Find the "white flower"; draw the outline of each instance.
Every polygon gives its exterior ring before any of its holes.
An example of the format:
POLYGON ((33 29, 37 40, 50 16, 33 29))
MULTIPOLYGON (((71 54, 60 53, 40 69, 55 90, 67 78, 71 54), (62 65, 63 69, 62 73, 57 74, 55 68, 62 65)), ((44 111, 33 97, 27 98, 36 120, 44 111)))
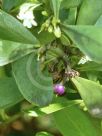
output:
POLYGON ((41 4, 39 4, 26 3, 24 4, 20 7, 20 11, 18 15, 17 14, 17 18, 23 21, 23 25, 28 28, 31 28, 33 26, 37 26, 37 21, 36 23, 35 18, 33 12, 34 8, 35 8, 41 4))
POLYGON ((37 26, 37 25, 36 21, 31 19, 32 20, 28 19, 30 20, 26 19, 23 21, 23 25, 28 28, 31 28, 33 26, 37 26))
POLYGON ((33 11, 31 10, 29 10, 24 13, 21 12, 18 17, 20 20, 23 20, 23 25, 28 28, 31 28, 33 26, 37 26, 37 22, 34 20, 35 18, 33 14, 33 11))
POLYGON ((87 56, 83 56, 85 57, 82 57, 78 63, 79 64, 84 64, 89 61, 93 61, 87 56))

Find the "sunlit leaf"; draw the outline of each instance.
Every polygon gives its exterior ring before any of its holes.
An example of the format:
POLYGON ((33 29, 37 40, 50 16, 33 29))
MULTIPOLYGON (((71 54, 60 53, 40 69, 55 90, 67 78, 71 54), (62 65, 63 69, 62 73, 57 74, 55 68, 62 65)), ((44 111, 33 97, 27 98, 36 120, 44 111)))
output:
POLYGON ((78 106, 74 105, 74 106, 69 107, 71 108, 66 108, 57 112, 53 113, 56 123, 57 126, 59 130, 62 134, 64 136, 101 136, 102 131, 101 133, 100 121, 98 120, 93 120, 89 115, 88 113, 81 110, 78 106))
POLYGON ((102 85, 100 85, 100 84, 90 80, 85 79, 80 77, 75 77, 77 78, 73 78, 72 80, 79 92, 87 107, 90 113, 94 116, 100 118, 102 118, 102 85))

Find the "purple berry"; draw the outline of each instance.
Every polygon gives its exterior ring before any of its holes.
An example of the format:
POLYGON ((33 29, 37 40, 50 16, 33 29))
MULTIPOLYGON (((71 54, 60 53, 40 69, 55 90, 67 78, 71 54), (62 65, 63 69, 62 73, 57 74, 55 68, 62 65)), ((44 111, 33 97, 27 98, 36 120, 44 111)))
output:
POLYGON ((54 84, 54 92, 59 95, 63 95, 65 91, 65 90, 64 86, 60 84, 56 84, 55 86, 54 84))

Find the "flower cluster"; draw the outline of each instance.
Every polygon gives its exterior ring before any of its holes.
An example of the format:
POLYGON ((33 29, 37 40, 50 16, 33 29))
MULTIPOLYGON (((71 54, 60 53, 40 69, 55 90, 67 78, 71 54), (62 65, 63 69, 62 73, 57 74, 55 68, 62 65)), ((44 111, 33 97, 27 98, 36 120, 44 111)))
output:
POLYGON ((43 30, 47 31, 46 30, 50 33, 54 33, 54 35, 58 38, 62 37, 61 36, 60 22, 60 20, 56 20, 56 18, 51 16, 52 17, 50 17, 43 23, 39 32, 39 33, 43 31, 43 30))

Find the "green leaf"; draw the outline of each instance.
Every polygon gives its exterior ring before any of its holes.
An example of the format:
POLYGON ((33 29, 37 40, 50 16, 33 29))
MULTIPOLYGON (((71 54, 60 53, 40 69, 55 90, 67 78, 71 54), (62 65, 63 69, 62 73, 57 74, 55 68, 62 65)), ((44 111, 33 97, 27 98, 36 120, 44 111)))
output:
POLYGON ((91 25, 95 24, 97 20, 100 16, 102 13, 102 0, 83 0, 83 2, 79 12, 77 23, 79 26, 79 24, 84 25, 91 25))
POLYGON ((54 113, 53 113, 56 123, 56 124, 58 128, 60 132, 61 130, 62 135, 65 136, 101 136, 102 132, 101 131, 101 124, 99 120, 94 120, 96 119, 92 120, 92 119, 87 113, 87 112, 82 111, 78 106, 74 105, 74 106, 69 107, 54 113))
POLYGON ((65 34, 69 37, 70 37, 74 44, 76 44, 77 47, 86 55, 94 61, 99 62, 97 63, 102 63, 102 27, 96 26, 65 26, 62 28, 65 34))
POLYGON ((23 100, 24 99, 20 92, 19 91, 15 82, 13 78, 2 78, 4 79, 0 79, 0 108, 6 108, 10 107, 23 100))
POLYGON ((18 6, 27 0, 2 0, 2 10, 6 11, 7 12, 8 12, 13 8, 18 6))
POLYGON ((61 22, 63 22, 65 24, 70 25, 74 25, 76 21, 77 9, 78 8, 72 8, 68 9, 64 9, 60 10, 60 16, 61 22))
POLYGON ((11 41, 24 43, 29 44, 39 45, 39 43, 37 39, 33 36, 31 32, 30 32, 16 19, 10 15, 1 10, 0 11, 0 39, 8 40, 11 41))
POLYGON ((87 107, 90 113, 94 116, 100 118, 102 118, 102 85, 100 85, 100 84, 90 80, 85 79, 80 77, 75 77, 77 78, 73 78, 72 80, 75 85, 77 88, 79 92, 87 107))
POLYGON ((98 26, 102 26, 102 14, 98 19, 95 25, 98 26))
POLYGON ((19 43, 5 40, 1 40, 0 43, 0 66, 2 66, 14 61, 24 56, 25 55, 26 55, 34 51, 38 46, 39 45, 27 44, 19 43))
POLYGON ((4 12, 1 9, 0 12, 0 40, 1 38, 0 43, 0 66, 2 66, 11 62, 18 59, 19 58, 27 54, 32 52, 33 50, 34 52, 34 48, 36 48, 40 46, 39 42, 38 41, 24 26, 14 18, 8 14, 4 12))
POLYGON ((57 21, 59 18, 59 14, 61 2, 63 0, 51 0, 51 4, 54 12, 54 15, 57 21))
POLYGON ((99 82, 98 78, 99 74, 99 72, 95 71, 87 71, 86 74, 89 80, 91 80, 95 82, 99 82))
POLYGON ((78 70, 83 71, 102 71, 102 64, 100 64, 93 62, 88 62, 84 64, 79 67, 78 70))
POLYGON ((60 39, 62 43, 62 44, 67 46, 70 45, 70 41, 68 37, 63 34, 62 34, 60 38, 60 39))
POLYGON ((53 93, 53 85, 52 78, 50 77, 47 69, 42 71, 41 72, 40 61, 37 60, 37 55, 31 54, 19 60, 12 64, 13 72, 14 77, 19 88, 21 92, 25 99, 26 99, 30 102, 37 105, 43 106, 47 105, 52 101, 53 93))
POLYGON ((1 78, 6 76, 5 69, 4 67, 0 67, 0 78, 1 78))
POLYGON ((70 8, 69 10, 69 14, 68 19, 66 19, 64 23, 71 25, 74 25, 76 21, 76 16, 77 18, 76 14, 77 16, 77 8, 70 8))
POLYGON ((73 8, 79 6, 79 4, 80 4, 82 0, 63 0, 61 4, 61 8, 73 8))

